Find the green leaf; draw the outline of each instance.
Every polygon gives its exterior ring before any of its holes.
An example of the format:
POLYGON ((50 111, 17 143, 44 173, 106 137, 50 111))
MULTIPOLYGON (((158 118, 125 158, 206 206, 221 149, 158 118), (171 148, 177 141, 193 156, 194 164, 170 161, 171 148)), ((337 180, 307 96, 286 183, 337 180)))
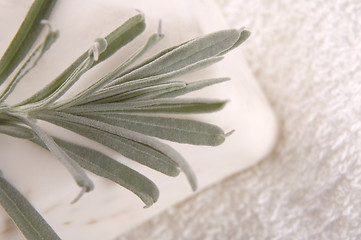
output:
MULTIPOLYGON (((193 172, 187 163, 181 155, 172 148, 167 145, 160 142, 153 138, 151 138, 133 131, 101 122, 91 119, 83 117, 65 113, 53 111, 46 113, 40 113, 36 114, 36 117, 51 122, 60 126, 67 127, 63 124, 64 122, 80 124, 76 126, 82 125, 99 130, 108 134, 112 134, 119 137, 124 138, 145 146, 158 152, 167 157, 176 164, 180 167, 185 174, 194 191, 197 187, 196 179, 193 172)), ((97 141, 102 141, 102 139, 98 136, 96 136, 97 141)))
POLYGON ((64 108, 75 105, 81 102, 85 98, 89 96, 93 96, 95 92, 101 88, 105 85, 112 81, 122 72, 146 52, 150 49, 164 37, 164 34, 158 33, 150 36, 148 40, 144 46, 132 55, 123 63, 113 71, 83 91, 72 98, 63 102, 56 104, 54 108, 64 108))
MULTIPOLYGON (((26 111, 24 112, 31 110, 33 111, 39 109, 45 108, 54 102, 63 95, 72 87, 75 82, 79 80, 81 76, 91 68, 93 63, 95 62, 95 58, 99 57, 97 52, 99 51, 94 46, 89 50, 88 55, 88 57, 82 62, 76 68, 62 83, 58 88, 54 89, 54 91, 44 98, 36 102, 27 104, 25 106, 21 106, 17 107, 17 111, 26 111)), ((93 44, 96 45, 96 43, 93 44)))
POLYGON ((58 32, 56 31, 49 31, 44 40, 33 52, 28 58, 14 77, 11 81, 8 86, 1 95, 0 98, 0 103, 4 101, 11 93, 15 88, 18 82, 31 70, 35 67, 40 59, 43 55, 50 47, 55 41, 56 40, 58 36, 58 32))
POLYGON ((174 81, 172 82, 159 84, 127 91, 105 99, 101 99, 90 103, 91 104, 107 103, 118 102, 133 101, 137 101, 150 99, 154 98, 151 96, 155 95, 155 96, 159 94, 164 93, 170 92, 181 89, 186 87, 186 83, 178 81, 174 81))
POLYGON ((77 80, 79 80, 82 75, 91 68, 94 63, 99 59, 99 55, 105 51, 107 46, 106 40, 101 38, 97 38, 94 42, 93 46, 89 49, 87 58, 81 63, 79 65, 59 87, 53 92, 43 99, 37 102, 28 104, 25 106, 21 106, 17 108, 17 111, 21 110, 24 111, 32 110, 33 111, 38 109, 45 108, 54 102, 59 98, 65 94, 77 80))
MULTIPOLYGON (((154 46, 161 40, 164 38, 164 35, 160 33, 155 33, 157 34, 152 34, 148 39, 144 46, 138 50, 133 54, 123 63, 113 72, 113 75, 114 77, 120 74, 128 67, 142 56, 154 46)), ((104 84, 106 84, 113 80, 113 79, 106 81, 104 81, 104 84)))
POLYGON ((214 125, 193 120, 182 119, 163 117, 144 116, 138 115, 116 114, 108 114, 104 115, 92 114, 87 114, 86 117, 112 125, 121 127, 147 135, 176 142, 198 145, 204 145, 215 146, 224 142, 224 132, 218 127, 214 125))
MULTIPOLYGON (((66 141, 58 138, 54 138, 55 142, 61 147, 83 168, 99 176, 103 177, 112 181, 129 190, 135 194, 145 203, 146 207, 149 207, 159 199, 159 190, 153 182, 141 174, 104 154, 95 150, 66 141)), ((42 143, 40 139, 34 139, 33 142, 46 149, 48 148, 42 143)))
POLYGON ((121 112, 144 113, 177 113, 175 114, 184 113, 205 113, 210 112, 217 111, 223 108, 227 101, 216 100, 202 99, 194 99, 188 98, 186 99, 160 99, 120 103, 92 104, 88 104, 80 106, 71 107, 65 110, 66 112, 78 114, 95 112, 100 113, 121 112))
POLYGON ((165 82, 170 79, 176 78, 185 74, 208 67, 209 66, 218 62, 224 58, 222 57, 212 57, 207 59, 199 61, 193 64, 191 64, 183 68, 167 73, 153 76, 142 79, 135 80, 128 82, 123 83, 110 87, 105 88, 98 91, 88 96, 81 101, 71 102, 69 105, 60 107, 59 109, 64 109, 68 106, 72 106, 76 104, 82 104, 92 102, 101 99, 105 100, 113 96, 124 93, 128 91, 149 87, 160 83, 165 82))
POLYGON ((83 169, 70 157, 55 143, 54 139, 50 136, 42 129, 37 125, 27 118, 22 116, 18 114, 12 114, 16 117, 22 121, 31 128, 46 146, 49 150, 67 169, 73 177, 77 184, 88 192, 94 188, 92 181, 88 177, 83 169))
POLYGON ((2 174, 0 174, 0 202, 3 207, 24 235, 28 240, 37 240, 41 239, 52 240, 60 239, 56 233, 53 230, 30 203, 25 199, 25 197, 8 182, 3 178, 2 174))
MULTIPOLYGON (((123 24, 108 35, 105 39, 107 42, 107 47, 103 53, 99 55, 98 61, 93 62, 92 67, 109 57, 119 49, 124 46, 138 36, 145 28, 144 16, 142 14, 138 14, 128 20, 123 24)), ((86 51, 72 64, 59 76, 44 88, 28 99, 18 105, 23 105, 36 102, 45 98, 51 94, 62 85, 71 74, 80 66, 88 56, 88 51, 86 51)))
POLYGON ((180 44, 163 50, 158 53, 152 57, 151 57, 147 59, 141 63, 131 68, 126 71, 122 72, 115 76, 115 78, 112 82, 108 83, 105 87, 108 87, 113 86, 119 84, 116 79, 118 79, 118 80, 123 76, 128 74, 139 68, 148 64, 168 53, 181 46, 187 43, 188 42, 185 42, 180 44))
POLYGON ((137 14, 129 19, 123 24, 119 27, 113 31, 107 36, 105 38, 108 44, 107 48, 106 49, 99 57, 98 63, 101 62, 106 59, 112 55, 121 48, 133 40, 144 31, 145 27, 144 15, 142 14, 137 14))
POLYGON ((122 186, 131 191, 139 197, 146 205, 146 207, 149 207, 158 200, 159 195, 159 191, 155 184, 150 180, 141 174, 109 157, 104 154, 94 150, 88 148, 64 141, 60 139, 56 139, 56 141, 62 148, 66 150, 69 155, 76 161, 78 162, 80 166, 98 175, 108 179, 122 186))
POLYGON ((247 30, 242 30, 240 34, 239 38, 235 44, 230 48, 220 53, 219 55, 223 55, 236 48, 249 38, 249 37, 251 34, 252 33, 247 30))
POLYGON ((0 125, 0 133, 7 134, 7 135, 19 138, 28 139, 32 139, 36 136, 35 135, 31 129, 15 124, 11 122, 6 122, 8 123, 1 122, 0 125))
MULTIPOLYGON (((95 150, 59 139, 54 137, 54 141, 75 161, 83 168, 97 175, 108 179, 122 186, 136 194, 146 205, 147 208, 157 201, 159 196, 159 190, 153 182, 141 174, 126 166, 118 162, 104 154, 95 150)), ((48 150, 47 146, 35 134, 32 130, 22 126, 9 124, 5 126, 0 124, 0 132, 14 137, 31 140, 33 142, 48 150)))
POLYGON ((197 38, 168 51, 151 61, 149 60, 137 66, 130 70, 118 79, 112 82, 110 86, 137 79, 139 79, 171 72, 182 68, 189 65, 208 58, 213 57, 230 48, 234 45, 239 38, 240 33, 236 30, 224 30, 209 34, 199 38, 197 38))
POLYGON ((230 80, 229 78, 217 78, 213 79, 210 79, 202 80, 194 82, 187 84, 184 88, 172 91, 165 93, 161 93, 156 97, 159 98, 174 98, 179 96, 184 95, 191 92, 196 91, 209 86, 220 83, 230 80))
MULTIPOLYGON (((0 112, 0 122, 6 121, 7 122, 14 122, 14 123, 18 122, 23 123, 20 120, 15 117, 5 113, 6 112, 0 112)), ((8 109, 3 110, 5 111, 8 109)))
POLYGON ((0 86, 20 63, 25 57, 33 45, 41 31, 43 27, 43 24, 41 24, 41 20, 47 19, 52 9, 56 2, 56 0, 36 0, 32 5, 27 14, 15 36, 7 49, 2 57, 0 61, 0 86))
POLYGON ((59 117, 55 117, 50 113, 47 114, 43 113, 37 113, 36 117, 67 129, 93 140, 102 144, 116 151, 124 156, 150 168, 160 172, 169 176, 177 176, 179 172, 178 166, 167 156, 158 151, 152 147, 127 138, 115 135, 108 132, 104 131, 82 124, 77 124, 72 122, 68 122, 64 119, 59 117))

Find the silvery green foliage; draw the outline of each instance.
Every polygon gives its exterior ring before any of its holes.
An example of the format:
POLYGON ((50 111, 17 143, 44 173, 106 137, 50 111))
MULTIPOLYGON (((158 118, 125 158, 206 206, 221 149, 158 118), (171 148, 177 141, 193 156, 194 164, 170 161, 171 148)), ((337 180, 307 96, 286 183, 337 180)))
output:
MULTIPOLYGON (((159 194, 157 186, 145 176, 98 151, 66 141, 50 135, 37 124, 37 119, 46 121, 77 133, 113 149, 128 158, 169 176, 176 176, 182 171, 186 176, 193 190, 197 190, 197 183, 194 173, 185 160, 177 151, 156 138, 187 144, 216 146, 224 142, 226 135, 219 127, 211 124, 183 118, 177 118, 175 114, 188 113, 202 113, 220 110, 227 102, 215 99, 177 98, 182 95, 228 80, 228 78, 207 79, 189 83, 175 79, 181 75, 207 67, 222 60, 224 54, 236 47, 248 38, 250 32, 243 30, 223 30, 203 36, 164 50, 152 57, 140 63, 135 63, 143 54, 163 38, 161 30, 150 36, 144 46, 124 61, 114 70, 86 89, 70 99, 59 100, 84 73, 103 61, 142 33, 145 28, 144 18, 141 13, 131 18, 104 38, 97 39, 89 50, 85 52, 55 79, 31 97, 15 105, 8 105, 6 100, 21 79, 34 68, 40 59, 57 39, 58 33, 50 28, 42 42, 30 52, 44 25, 48 25, 46 20, 57 0, 35 0, 17 33, 0 61, 0 85, 7 81, 8 85, 0 96, 0 133, 29 141, 50 151, 68 170, 81 189, 81 193, 76 200, 85 192, 92 190, 94 186, 85 169, 110 180, 135 193, 144 203, 147 208, 157 201, 159 194)), ((33 207, 0 173, 0 203, 28 239, 60 239, 57 235, 33 207)))

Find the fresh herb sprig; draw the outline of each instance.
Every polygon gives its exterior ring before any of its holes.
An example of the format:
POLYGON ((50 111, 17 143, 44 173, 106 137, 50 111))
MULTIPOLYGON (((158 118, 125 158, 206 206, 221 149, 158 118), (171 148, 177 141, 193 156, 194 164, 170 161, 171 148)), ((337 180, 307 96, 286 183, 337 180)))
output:
MULTIPOLYGON (((189 119, 177 118, 176 114, 205 113, 219 110, 226 104, 225 100, 189 98, 177 98, 182 95, 229 80, 226 78, 207 79, 189 83, 175 79, 185 74, 205 68, 222 60, 224 54, 238 46, 247 39, 250 33, 245 30, 223 30, 203 36, 164 50, 143 62, 136 64, 137 60, 164 37, 159 26, 158 32, 150 36, 144 46, 117 67, 88 88, 69 99, 64 100, 60 99, 87 71, 108 58, 114 53, 141 34, 145 28, 144 16, 139 14, 132 17, 104 38, 96 39, 92 47, 86 51, 55 79, 31 97, 17 104, 9 105, 6 101, 21 80, 35 67, 41 58, 57 39, 59 32, 53 31, 46 20, 57 0, 35 0, 17 33, 0 61, 0 85, 8 81, 8 85, 0 95, 0 133, 30 141, 51 152, 67 169, 82 190, 76 200, 85 192, 91 191, 94 186, 85 170, 111 180, 136 194, 144 203, 147 208, 157 201, 159 194, 157 186, 148 178, 99 151, 67 141, 50 135, 37 124, 37 120, 43 120, 72 131, 107 146, 124 156, 159 172, 175 177, 183 170, 193 190, 197 190, 197 182, 193 171, 183 157, 171 147, 156 138, 187 144, 215 146, 223 143, 227 134, 215 125, 189 119), (33 46, 44 26, 48 26, 47 34, 38 47, 33 46)), ((57 235, 20 192, 15 189, 0 173, 0 203, 28 239, 60 239, 57 235)))

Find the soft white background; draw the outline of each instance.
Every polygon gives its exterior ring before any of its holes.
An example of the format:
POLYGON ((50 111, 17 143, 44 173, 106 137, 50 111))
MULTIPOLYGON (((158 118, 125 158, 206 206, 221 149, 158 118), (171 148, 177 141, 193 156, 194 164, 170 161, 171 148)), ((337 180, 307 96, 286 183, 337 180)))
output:
POLYGON ((243 47, 246 58, 278 115, 282 126, 281 139, 273 154, 258 165, 200 193, 188 201, 169 210, 160 216, 124 235, 118 239, 361 239, 361 233, 361 123, 361 4, 360 0, 336 1, 321 0, 305 1, 277 0, 217 0, 219 5, 229 24, 235 27, 246 25, 252 32, 252 36, 243 47))

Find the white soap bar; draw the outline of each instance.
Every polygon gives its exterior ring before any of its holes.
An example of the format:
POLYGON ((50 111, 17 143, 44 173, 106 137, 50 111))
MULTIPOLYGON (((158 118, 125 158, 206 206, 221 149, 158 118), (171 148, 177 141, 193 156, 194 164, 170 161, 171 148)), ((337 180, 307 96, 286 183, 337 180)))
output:
MULTIPOLYGON (((71 177, 64 168, 53 156, 30 143, 0 134, 1 158, 0 167, 7 179, 19 189, 43 215, 63 239, 110 239, 159 213, 168 207, 185 199, 193 194, 183 174, 176 178, 167 177, 131 162, 112 152, 111 156, 137 169, 153 180, 160 187, 160 200, 149 209, 143 209, 143 204, 135 195, 113 183, 90 174, 96 186, 94 191, 84 196, 78 203, 71 205, 70 201, 75 197, 79 190, 71 177)), ((145 42, 148 36, 157 31, 159 19, 162 19, 162 30, 166 37, 152 51, 148 56, 162 49, 210 32, 228 28, 213 1, 190 0, 186 1, 146 0, 121 1, 117 0, 65 0, 58 2, 50 20, 51 26, 61 32, 58 40, 24 81, 19 84, 14 97, 8 99, 13 102, 23 99, 35 92, 55 77, 90 46, 96 38, 106 35, 127 19, 137 13, 136 8, 144 13, 147 23, 147 29, 143 34, 127 47, 116 54, 108 61, 98 66, 82 78, 76 89, 78 91, 98 79, 107 71, 111 70, 145 42)), ((200 91, 196 95, 212 98, 226 99, 230 101, 222 111, 215 113, 189 117, 220 125, 225 132, 236 130, 233 134, 226 139, 225 143, 217 147, 204 147, 175 144, 170 144, 185 157, 197 175, 200 190, 257 163, 271 151, 277 139, 277 123, 274 113, 242 57, 242 46, 227 55, 223 61, 200 72, 185 76, 188 80, 230 76, 232 80, 200 91)), ((0 52, 2 53, 11 40, 32 1, 16 0, 0 0, 0 52)), ((0 239, 21 239, 20 234, 9 222, 5 212, 0 210, 0 239)), ((43 124, 50 132, 80 143, 90 143, 82 138, 77 138, 68 132, 47 124, 43 124)))

